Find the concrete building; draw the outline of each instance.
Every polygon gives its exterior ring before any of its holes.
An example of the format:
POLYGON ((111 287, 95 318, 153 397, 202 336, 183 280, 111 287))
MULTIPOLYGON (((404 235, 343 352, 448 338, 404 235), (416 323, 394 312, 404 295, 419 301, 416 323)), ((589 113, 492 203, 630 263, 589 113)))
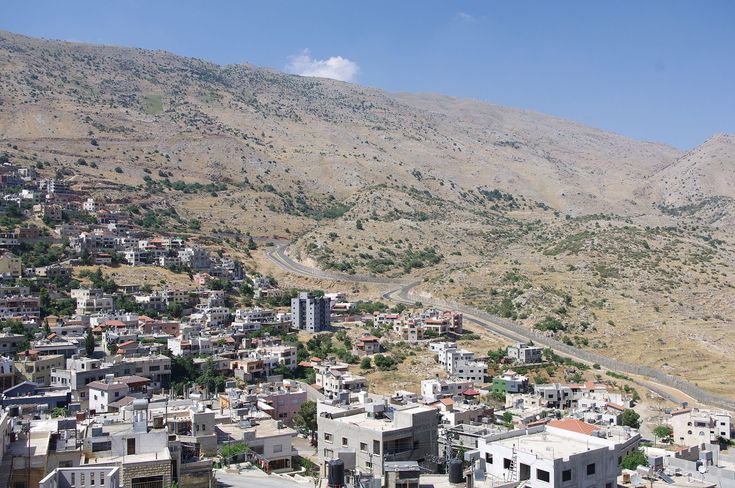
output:
POLYGON ((520 342, 513 346, 509 346, 507 350, 507 355, 506 357, 519 364, 530 364, 542 362, 543 348, 536 346, 530 346, 525 343, 520 342))
POLYGON ((302 291, 298 297, 291 299, 291 306, 292 328, 313 333, 324 330, 329 327, 331 320, 331 310, 329 298, 317 297, 302 291))
POLYGON ((259 414, 251 415, 235 423, 226 423, 218 424, 217 428, 221 434, 218 439, 220 445, 230 442, 242 441, 250 447, 254 456, 253 461, 258 463, 268 472, 290 471, 292 467, 292 457, 297 453, 291 444, 297 433, 294 429, 281 425, 279 421, 275 420, 261 412, 259 414))
POLYGON ((112 466, 80 466, 72 467, 56 468, 38 483, 39 488, 75 488, 79 486, 102 488, 120 488, 120 468, 112 466))
POLYGON ((673 429, 673 438, 675 443, 684 446, 697 446, 703 443, 716 443, 718 438, 728 440, 733 439, 732 424, 732 417, 727 412, 715 412, 693 408, 684 408, 672 412, 669 422, 673 429))
POLYGON ((9 332, 0 333, 0 355, 9 355, 18 351, 20 347, 26 340, 25 336, 17 334, 13 334, 9 332))
POLYGON ((342 392, 348 392, 348 394, 355 394, 359 392, 366 391, 368 387, 366 378, 350 373, 346 364, 334 363, 324 363, 315 367, 316 375, 316 384, 328 399, 338 398, 342 392))
POLYGON ((528 377, 519 374, 511 370, 506 371, 500 376, 493 378, 492 387, 493 393, 501 394, 512 393, 524 393, 528 391, 529 385, 528 377))
POLYGON ((0 256, 0 276, 6 276, 12 278, 20 278, 22 275, 22 266, 21 259, 13 253, 7 252, 0 256))
POLYGON ((75 289, 70 291, 70 296, 77 300, 76 313, 79 315, 89 315, 98 313, 111 312, 114 310, 114 305, 113 298, 108 296, 103 295, 102 290, 96 289, 75 289))
POLYGON ((355 456, 355 468, 363 472, 371 472, 377 477, 384 475, 384 461, 416 461, 432 470, 437 453, 438 414, 434 408, 411 403, 404 405, 391 405, 386 401, 372 401, 364 394, 361 403, 348 405, 330 405, 322 401, 317 405, 318 439, 318 452, 321 470, 325 474, 327 462, 337 458, 339 452, 346 451, 355 456))
POLYGON ((379 353, 381 350, 380 339, 368 333, 363 333, 360 337, 355 340, 354 344, 354 348, 356 352, 360 355, 371 355, 379 353))
POLYGON ((44 386, 51 386, 51 371, 56 368, 60 369, 65 367, 65 359, 63 355, 48 355, 42 356, 35 353, 28 352, 28 354, 21 354, 14 364, 19 376, 25 380, 44 386))
POLYGON ((479 382, 484 382, 487 375, 487 364, 483 362, 475 360, 474 353, 470 351, 453 347, 441 347, 451 343, 437 343, 436 350, 437 350, 439 362, 450 376, 454 378, 479 382))
POLYGON ((492 434, 478 440, 479 462, 489 477, 499 484, 512 482, 519 483, 526 481, 526 486, 540 487, 599 488, 616 488, 620 462, 625 455, 636 449, 641 436, 634 432, 623 435, 608 435, 606 430, 575 420, 565 419, 540 426, 498 434, 492 434))
POLYGON ((421 381, 421 396, 424 403, 433 403, 443 398, 452 398, 458 396, 464 391, 473 386, 473 382, 468 380, 449 379, 445 379, 435 378, 421 381))

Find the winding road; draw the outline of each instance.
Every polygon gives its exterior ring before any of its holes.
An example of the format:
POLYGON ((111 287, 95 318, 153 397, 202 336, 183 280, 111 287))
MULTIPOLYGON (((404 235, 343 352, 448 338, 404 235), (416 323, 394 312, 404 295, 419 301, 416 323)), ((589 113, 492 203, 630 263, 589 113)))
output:
POLYGON ((265 254, 267 258, 286 272, 315 279, 385 285, 388 290, 381 295, 384 299, 396 303, 413 304, 418 301, 440 309, 453 309, 462 312, 465 319, 492 333, 512 341, 533 342, 552 349, 559 354, 589 365, 597 363, 609 370, 618 372, 623 371, 633 375, 631 381, 678 405, 683 402, 707 404, 735 412, 735 401, 728 398, 715 395, 681 379, 651 368, 643 367, 645 374, 638 371, 642 366, 632 365, 592 352, 572 347, 506 320, 459 303, 445 303, 428 296, 416 294, 412 290, 422 282, 395 279, 365 275, 334 273, 305 266, 286 255, 287 242, 278 242, 266 249, 265 254), (683 385, 687 392, 683 391, 679 385, 683 385))

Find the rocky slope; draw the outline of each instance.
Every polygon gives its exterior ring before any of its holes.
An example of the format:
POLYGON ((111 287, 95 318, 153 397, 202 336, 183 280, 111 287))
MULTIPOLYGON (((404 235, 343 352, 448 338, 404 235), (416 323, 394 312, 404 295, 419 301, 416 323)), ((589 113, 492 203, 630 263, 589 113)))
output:
POLYGON ((423 288, 439 296, 459 298, 532 327, 554 325, 552 333, 569 342, 670 370, 721 393, 735 394, 729 351, 735 348, 733 282, 732 192, 733 136, 719 135, 686 154, 661 144, 637 141, 547 115, 437 95, 389 93, 331 80, 296 77, 250 66, 220 66, 163 52, 40 40, 0 31, 0 149, 21 164, 45 163, 44 173, 64 172, 83 186, 130 205, 161 229, 215 238, 249 232, 256 236, 291 236, 295 256, 327 268, 390 275, 412 274, 425 280, 423 288))

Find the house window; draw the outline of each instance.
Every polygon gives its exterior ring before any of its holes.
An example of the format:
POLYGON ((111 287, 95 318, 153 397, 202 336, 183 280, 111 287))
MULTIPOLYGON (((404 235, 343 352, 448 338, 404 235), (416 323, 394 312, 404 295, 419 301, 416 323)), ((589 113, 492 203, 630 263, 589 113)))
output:
POLYGON ((564 482, 571 481, 572 477, 572 473, 571 469, 567 469, 562 471, 562 482, 564 482))
POLYGON ((536 469, 536 478, 541 481, 546 482, 548 483, 550 479, 550 475, 548 471, 543 470, 539 469, 536 469))
POLYGON ((92 444, 92 452, 108 451, 111 450, 111 441, 106 441, 104 442, 97 442, 92 444))
POLYGON ((342 439, 342 446, 348 446, 348 439, 344 437, 342 439))
POLYGON ((376 454, 380 454, 381 452, 381 448, 380 441, 374 440, 373 443, 373 453, 376 454))
POLYGON ((504 462, 503 465, 504 469, 510 469, 511 464, 511 460, 507 458, 504 458, 504 462))
POLYGON ((367 444, 368 443, 361 442, 360 445, 360 451, 363 452, 367 452, 368 447, 367 444))
POLYGON ((596 471, 596 467, 595 463, 593 463, 587 465, 587 476, 594 475, 596 471))
POLYGON ((486 453, 485 458, 486 463, 489 464, 493 464, 493 455, 489 453, 486 453))
POLYGON ((327 442, 332 442, 332 434, 330 433, 326 433, 325 431, 324 436, 324 440, 327 442))
POLYGON ((281 444, 276 444, 278 445, 274 445, 273 450, 274 453, 278 453, 282 452, 283 448, 281 444))

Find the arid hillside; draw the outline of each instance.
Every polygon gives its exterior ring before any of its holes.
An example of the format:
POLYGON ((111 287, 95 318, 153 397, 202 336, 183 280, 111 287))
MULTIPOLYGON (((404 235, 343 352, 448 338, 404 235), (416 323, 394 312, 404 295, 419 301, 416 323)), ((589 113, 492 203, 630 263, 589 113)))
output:
POLYGON ((438 296, 460 299, 578 345, 655 366, 691 379, 715 391, 735 396, 729 351, 735 348, 733 276, 733 170, 734 136, 718 135, 686 154, 665 145, 638 141, 551 116, 438 95, 390 93, 331 80, 293 76, 250 66, 223 66, 158 51, 46 41, 0 31, 0 151, 19 164, 40 164, 48 176, 60 171, 81 186, 136 209, 156 230, 219 239, 249 233, 256 237, 280 236, 292 238, 291 254, 303 261, 332 270, 423 278, 422 289, 438 296))

